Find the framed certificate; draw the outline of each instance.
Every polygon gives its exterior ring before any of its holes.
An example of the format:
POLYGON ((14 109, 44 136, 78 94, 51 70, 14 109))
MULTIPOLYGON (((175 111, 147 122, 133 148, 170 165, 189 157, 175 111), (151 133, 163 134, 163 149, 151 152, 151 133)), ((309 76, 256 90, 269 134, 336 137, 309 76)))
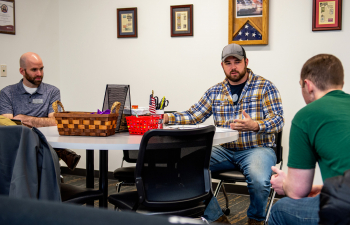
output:
POLYGON ((171 37, 188 36, 193 36, 193 5, 179 5, 175 6, 171 6, 170 8, 171 18, 171 37))
POLYGON ((0 0, 0 33, 11 34, 15 35, 15 0, 0 0))
POLYGON ((118 8, 117 11, 117 37, 120 38, 124 38, 137 37, 137 9, 136 7, 134 8, 118 8))
POLYGON ((234 43, 242 45, 268 45, 268 32, 269 10, 269 0, 256 0, 252 1, 238 0, 229 0, 229 16, 228 35, 229 33, 228 42, 229 44, 234 43))
POLYGON ((341 30, 342 14, 342 0, 313 0, 313 8, 312 29, 314 31, 336 30, 341 30))

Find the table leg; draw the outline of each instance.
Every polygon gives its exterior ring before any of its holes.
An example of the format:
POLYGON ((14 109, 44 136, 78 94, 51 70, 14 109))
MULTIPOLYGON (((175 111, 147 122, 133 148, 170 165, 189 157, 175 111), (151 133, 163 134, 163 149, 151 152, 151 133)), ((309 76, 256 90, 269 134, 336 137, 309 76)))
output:
MULTIPOLYGON (((92 149, 87 149, 86 152, 86 188, 90 188, 94 189, 94 150, 92 149)), ((86 204, 93 207, 94 205, 94 201, 90 201, 86 203, 86 204)))
POLYGON ((86 188, 94 188, 94 150, 88 149, 86 151, 86 188))
POLYGON ((100 150, 100 169, 99 186, 99 190, 102 191, 103 195, 103 197, 99 202, 99 206, 102 207, 107 208, 108 200, 107 201, 108 193, 108 150, 100 150))

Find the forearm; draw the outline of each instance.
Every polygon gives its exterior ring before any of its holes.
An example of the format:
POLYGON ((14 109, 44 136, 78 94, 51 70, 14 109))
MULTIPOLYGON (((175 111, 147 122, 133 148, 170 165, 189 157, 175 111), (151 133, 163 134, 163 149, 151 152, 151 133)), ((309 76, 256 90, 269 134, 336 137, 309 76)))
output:
POLYGON ((276 115, 276 114, 271 117, 263 120, 259 120, 255 121, 258 123, 259 128, 259 132, 265 133, 269 133, 269 134, 273 133, 277 133, 281 131, 284 125, 284 120, 283 115, 276 115))
POLYGON ((196 124, 204 122, 207 118, 211 116, 212 112, 211 102, 210 99, 206 98, 206 96, 203 96, 198 103, 194 104, 189 110, 181 112, 172 113, 168 114, 165 118, 165 123, 174 124, 183 124, 181 125, 188 124, 196 124))
POLYGON ((293 169, 289 168, 288 170, 288 174, 286 178, 283 182, 283 189, 286 195, 291 198, 296 199, 298 199, 303 198, 308 196, 312 188, 312 184, 313 180, 314 170, 293 169))
POLYGON ((289 184, 285 181, 284 183, 283 181, 283 188, 285 195, 293 199, 298 199, 302 198, 307 197, 310 192, 311 191, 305 191, 296 189, 293 185, 289 184))
POLYGON ((44 117, 38 118, 40 117, 35 117, 23 115, 17 115, 17 116, 13 118, 21 120, 23 124, 32 127, 40 127, 55 126, 57 125, 54 117, 42 118, 44 117))
POLYGON ((165 119, 165 123, 174 124, 183 124, 181 125, 188 124, 194 124, 196 123, 194 119, 191 115, 190 115, 185 112, 179 113, 181 112, 175 112, 177 113, 173 113, 166 115, 165 119))
POLYGON ((13 114, 3 114, 1 115, 9 119, 13 119, 13 114))
POLYGON ((206 114, 201 114, 201 112, 199 112, 195 114, 193 112, 189 111, 185 111, 183 112, 178 112, 169 114, 165 116, 165 123, 174 124, 183 124, 181 125, 190 124, 196 124, 204 122, 207 118, 206 114))
POLYGON ((264 94, 263 105, 264 119, 260 120, 257 121, 259 125, 259 132, 266 133, 277 133, 281 131, 284 125, 284 115, 281 97, 278 91, 274 86, 273 88, 272 88, 264 94))
POLYGON ((57 125, 56 122, 55 118, 37 118, 33 117, 31 122, 32 122, 33 127, 42 127, 51 126, 55 126, 57 125))

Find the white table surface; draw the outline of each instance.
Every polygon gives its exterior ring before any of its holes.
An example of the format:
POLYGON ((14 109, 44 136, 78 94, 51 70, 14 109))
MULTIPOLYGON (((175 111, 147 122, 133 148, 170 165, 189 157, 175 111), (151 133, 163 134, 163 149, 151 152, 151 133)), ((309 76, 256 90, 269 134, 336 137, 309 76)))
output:
MULTIPOLYGON (((51 145, 52 147, 57 148, 83 149, 108 150, 121 150, 125 149, 132 150, 138 150, 143 135, 131 135, 127 132, 115 133, 117 134, 106 137, 75 136, 63 136, 59 135, 58 130, 56 126, 52 126, 50 127, 42 127, 38 129, 45 135, 47 140, 51 145)), ((238 131, 232 131, 230 132, 216 132, 214 136, 213 145, 216 145, 229 142, 234 141, 238 139, 238 131)))

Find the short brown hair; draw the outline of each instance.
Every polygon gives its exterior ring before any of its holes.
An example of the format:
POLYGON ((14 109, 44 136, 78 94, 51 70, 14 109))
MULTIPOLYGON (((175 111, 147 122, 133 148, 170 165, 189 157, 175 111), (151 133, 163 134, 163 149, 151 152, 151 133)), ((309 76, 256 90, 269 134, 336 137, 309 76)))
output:
POLYGON ((342 64, 340 60, 336 57, 332 55, 328 54, 321 54, 314 56, 307 61, 303 66, 301 72, 301 80, 303 81, 306 79, 308 79, 314 83, 316 87, 322 91, 324 91, 335 86, 343 85, 344 81, 344 72, 342 64))

